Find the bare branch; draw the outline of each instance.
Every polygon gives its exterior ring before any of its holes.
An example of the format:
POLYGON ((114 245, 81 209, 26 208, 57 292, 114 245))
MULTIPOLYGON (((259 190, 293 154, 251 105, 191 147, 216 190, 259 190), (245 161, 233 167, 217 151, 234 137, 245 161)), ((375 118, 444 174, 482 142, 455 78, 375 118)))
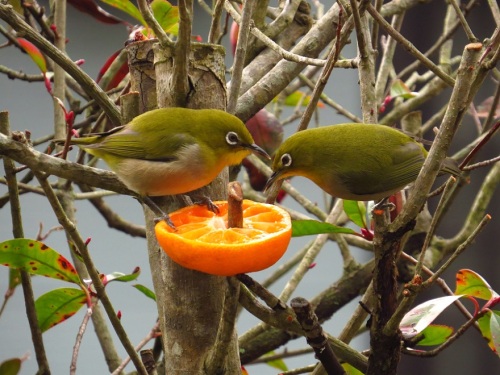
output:
POLYGON ((103 109, 114 124, 120 124, 119 111, 116 106, 109 98, 103 90, 76 64, 54 46, 41 36, 24 21, 17 14, 10 5, 0 4, 0 18, 7 22, 14 29, 21 35, 47 54, 53 60, 62 67, 80 84, 87 94, 95 100, 103 109))
POLYGON ((378 23, 396 40, 408 51, 426 66, 430 70, 443 80, 449 86, 453 87, 455 83, 455 80, 443 71, 424 55, 414 47, 412 43, 405 38, 390 25, 376 10, 371 4, 368 3, 367 10, 378 23))

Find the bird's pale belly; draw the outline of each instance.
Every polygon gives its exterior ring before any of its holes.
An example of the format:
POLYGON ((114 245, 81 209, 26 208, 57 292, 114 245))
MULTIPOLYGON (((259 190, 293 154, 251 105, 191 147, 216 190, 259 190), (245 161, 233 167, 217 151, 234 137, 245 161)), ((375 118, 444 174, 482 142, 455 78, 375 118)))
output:
POLYGON ((210 183, 220 172, 222 168, 206 168, 194 162, 189 167, 185 167, 182 163, 176 162, 161 162, 132 159, 125 159, 114 169, 118 176, 125 184, 128 188, 144 196, 159 196, 184 194, 202 187, 210 183))

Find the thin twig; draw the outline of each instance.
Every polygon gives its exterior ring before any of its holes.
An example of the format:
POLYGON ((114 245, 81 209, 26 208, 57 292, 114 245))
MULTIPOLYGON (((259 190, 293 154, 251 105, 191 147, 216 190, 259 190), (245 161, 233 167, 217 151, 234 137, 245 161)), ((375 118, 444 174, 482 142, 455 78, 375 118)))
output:
POLYGON ((450 193, 455 185, 456 179, 453 177, 451 177, 446 184, 443 193, 436 209, 436 212, 433 216, 430 224, 423 244, 421 250, 418 263, 415 268, 414 274, 415 276, 420 275, 422 268, 424 264, 426 252, 428 248, 435 231, 440 218, 441 218, 442 208, 447 204, 450 193))
MULTIPOLYGON (((290 278, 280 294, 279 299, 284 302, 288 301, 292 294, 296 289, 301 280, 303 279, 308 270, 330 236, 327 234, 321 234, 316 237, 314 242, 296 269, 294 273, 290 278)), ((325 222, 333 224, 335 223, 339 216, 338 210, 336 208, 337 203, 332 209, 325 222)))
POLYGON ((251 25, 252 17, 256 2, 256 0, 248 0, 244 2, 240 26, 235 54, 231 78, 231 84, 229 88, 229 94, 227 110, 230 113, 234 113, 239 93, 244 65, 246 57, 246 52, 248 48, 248 44, 251 25))
POLYGON ((422 284, 423 287, 427 287, 435 282, 437 278, 441 276, 458 257, 462 253, 467 249, 486 225, 491 220, 491 216, 487 214, 484 217, 473 232, 470 235, 455 251, 437 271, 428 279, 422 284))
POLYGON ((73 349, 70 367, 70 374, 72 375, 76 374, 76 370, 77 366, 76 365, 79 351, 84 332, 85 332, 88 322, 92 315, 92 308, 89 307, 80 326, 73 349))
MULTIPOLYGON (((381 60, 376 79, 375 92, 376 100, 381 101, 384 96, 384 92, 388 82, 391 70, 393 69, 393 61, 395 50, 397 44, 395 39, 390 36, 388 36, 385 41, 383 48, 383 52, 381 60)), ((405 12, 395 15, 392 20, 391 25, 395 30, 400 30, 405 16, 405 12)), ((378 23, 374 24, 374 28, 378 23)))
MULTIPOLYGON (((342 106, 333 100, 323 92, 322 92, 320 96, 321 101, 328 106, 332 107, 338 114, 342 115, 348 119, 352 122, 360 123, 363 122, 361 118, 352 113, 342 106)), ((305 76, 306 75, 301 74, 298 78, 307 85, 310 89, 314 89, 315 83, 305 76)), ((351 60, 350 67, 353 68, 358 68, 357 60, 351 60)), ((338 60, 334 67, 339 67, 339 63, 338 60)))
POLYGON ((454 9, 458 18, 459 18, 460 23, 466 34, 470 43, 473 43, 478 41, 478 40, 473 33, 472 30, 465 19, 464 15, 458 4, 458 2, 454 1, 450 1, 449 3, 454 9))
POLYGON ((45 78, 43 74, 28 74, 21 71, 17 71, 13 69, 11 69, 2 65, 0 65, 0 73, 2 73, 6 75, 8 79, 17 79, 28 82, 42 82, 46 79, 45 78))
POLYGON ((485 131, 489 130, 492 125, 493 124, 494 124, 495 119, 497 116, 497 109, 499 108, 500 102, 500 85, 497 85, 496 89, 495 94, 491 103, 491 107, 486 118, 482 127, 483 131, 485 131))
POLYGON ((103 200, 104 193, 110 193, 105 191, 94 191, 86 185, 82 184, 78 184, 79 188, 86 193, 79 194, 75 194, 75 199, 79 199, 84 198, 89 199, 90 202, 106 221, 109 227, 116 229, 132 236, 141 237, 146 238, 146 231, 144 226, 135 224, 125 220, 103 200))
MULTIPOLYGON (((50 375, 50 369, 46 354, 41 330, 39 326, 36 312, 34 295, 31 283, 31 276, 25 271, 20 269, 21 282, 23 291, 27 317, 28 320, 38 365, 38 374, 43 375, 50 375)), ((12 159, 7 158, 3 158, 5 173, 9 191, 13 229, 13 234, 14 238, 23 238, 24 236, 21 213, 21 208, 15 170, 15 165, 12 159)), ((0 114, 0 133, 10 136, 10 129, 8 116, 8 112, 2 111, 0 114)))
POLYGON ((205 363, 207 374, 213 374, 218 373, 217 369, 220 368, 220 364, 224 362, 231 345, 232 345, 235 331, 237 311, 238 311, 238 303, 240 291, 240 284, 235 277, 228 277, 227 279, 228 286, 225 290, 224 302, 222 311, 221 312, 221 318, 216 337, 213 346, 205 363))
POLYGON ((138 7, 146 23, 153 31, 155 35, 158 39, 160 43, 163 47, 173 46, 173 42, 168 36, 154 17, 147 0, 137 0, 138 7))
POLYGON ((315 363, 314 365, 310 365, 290 370, 285 371, 280 373, 280 375, 292 375, 309 374, 315 369, 317 365, 315 363))
POLYGON ((191 51, 191 41, 193 9, 193 5, 192 0, 179 0, 178 4, 179 12, 179 27, 178 38, 175 44, 175 58, 173 66, 172 91, 174 94, 174 106, 185 107, 190 89, 188 71, 190 67, 189 63, 191 51))
MULTIPOLYGON (((136 352, 142 349, 148 342, 157 337, 161 334, 159 331, 159 322, 157 321, 156 323, 150 331, 139 343, 135 348, 136 352)), ((130 357, 126 357, 123 361, 111 374, 112 375, 118 375, 124 370, 126 366, 130 361, 130 357)))
POLYGON ((217 43, 221 35, 220 26, 220 21, 222 16, 222 12, 224 8, 224 4, 225 0, 216 0, 213 11, 206 5, 207 4, 200 0, 199 1, 200 4, 205 4, 206 8, 202 5, 211 16, 211 24, 208 37, 208 43, 214 44, 217 43))
POLYGON ((10 5, 0 4, 0 18, 7 22, 12 28, 44 52, 59 65, 65 69, 82 87, 89 96, 93 98, 106 113, 114 124, 120 124, 119 111, 117 107, 109 98, 103 90, 75 63, 53 45, 40 35, 23 20, 17 14, 10 5))
POLYGON ((465 168, 469 162, 475 155, 491 138, 494 134, 500 127, 500 121, 497 121, 488 131, 484 137, 476 145, 469 153, 460 164, 459 168, 465 168))
POLYGON ((298 126, 297 132, 306 129, 314 112, 316 109, 320 96, 326 85, 336 63, 340 55, 341 43, 340 43, 342 27, 343 27, 343 21, 342 17, 343 13, 342 8, 340 8, 335 42, 332 46, 323 69, 316 83, 309 102, 298 126))
POLYGON ((292 350, 284 349, 283 352, 270 355, 266 355, 262 356, 255 360, 247 364, 250 365, 262 363, 266 363, 270 362, 274 360, 288 358, 312 353, 313 349, 309 347, 305 347, 307 348, 292 350))
POLYGON ((267 288, 274 284, 278 280, 286 274, 301 261, 307 252, 314 242, 315 241, 310 241, 310 242, 303 247, 303 248, 296 252, 294 256, 279 265, 277 269, 269 276, 265 279, 261 283, 263 287, 267 288))
MULTIPOLYGON (((433 46, 431 46, 428 50, 424 52, 424 56, 429 57, 434 53, 455 33, 460 24, 460 21, 456 21, 451 25, 450 25, 447 31, 437 39, 433 46)), ((411 72, 413 72, 423 63, 419 60, 416 60, 398 73, 395 79, 400 79, 402 78, 411 72)), ((464 14, 466 14, 477 4, 478 0, 472 0, 464 7, 464 14)))
POLYGON ((500 156, 498 156, 491 159, 469 165, 463 168, 464 171, 468 171, 476 169, 482 167, 489 166, 498 162, 499 160, 500 162, 500 156))
POLYGON ((34 171, 35 175, 46 193, 47 198, 59 222, 65 229, 65 230, 82 256, 84 262, 96 291, 98 297, 106 311, 109 319, 122 344, 131 358, 138 372, 142 375, 148 375, 139 356, 130 342, 126 332, 117 316, 113 306, 106 292, 99 275, 88 250, 86 243, 81 237, 73 223, 67 217, 56 195, 47 180, 47 176, 38 171, 34 171))
POLYGON ((413 44, 405 38, 390 25, 376 10, 371 4, 368 4, 367 11, 371 14, 375 21, 379 23, 383 28, 409 52, 426 66, 430 70, 434 73, 450 86, 453 87, 455 83, 455 80, 443 71, 429 59, 413 46, 413 44))
MULTIPOLYGON (((263 33, 257 28, 250 26, 250 32, 261 41, 269 48, 276 52, 280 55, 285 59, 291 61, 304 64, 321 66, 325 66, 325 60, 316 59, 298 55, 292 52, 287 51, 277 44, 263 33)), ((240 24, 242 19, 230 3, 226 1, 225 6, 226 11, 229 13, 236 23, 240 24)))
POLYGON ((362 1, 358 7, 357 0, 350 0, 357 38, 359 60, 359 69, 358 69, 361 99, 362 117, 364 123, 377 123, 377 99, 375 89, 376 78, 375 75, 375 55, 369 40, 370 33, 368 19, 365 10, 367 1, 362 1))

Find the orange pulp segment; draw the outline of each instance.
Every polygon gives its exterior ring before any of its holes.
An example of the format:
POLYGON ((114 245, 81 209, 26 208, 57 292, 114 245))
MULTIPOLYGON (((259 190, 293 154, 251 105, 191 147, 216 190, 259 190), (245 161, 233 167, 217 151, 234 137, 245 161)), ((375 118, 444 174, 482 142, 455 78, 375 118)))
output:
POLYGON ((287 249, 291 236, 291 220, 289 214, 284 210, 276 206, 247 200, 243 200, 243 228, 227 228, 227 221, 228 206, 226 201, 213 202, 219 207, 219 214, 211 212, 204 206, 196 205, 183 208, 168 215, 178 230, 174 230, 163 221, 156 224, 155 231, 159 244, 167 254, 173 260, 184 267, 214 275, 227 276, 243 273, 259 271, 269 267, 278 261, 287 249))

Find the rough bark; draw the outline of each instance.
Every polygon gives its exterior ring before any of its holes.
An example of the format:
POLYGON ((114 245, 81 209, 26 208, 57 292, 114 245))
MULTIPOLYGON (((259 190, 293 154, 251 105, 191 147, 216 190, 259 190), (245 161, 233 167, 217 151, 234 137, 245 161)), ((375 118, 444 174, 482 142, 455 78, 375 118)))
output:
MULTIPOLYGON (((228 293, 230 286, 227 278, 214 276, 186 269, 173 262, 162 250, 157 243, 154 231, 154 214, 146 208, 148 250, 162 333, 166 373, 177 374, 236 374, 240 372, 240 366, 236 333, 233 326, 225 328, 224 308, 226 304, 236 303, 238 296, 228 293), (214 357, 214 351, 224 350, 224 360, 214 365, 209 359, 214 357), (226 337, 221 341, 219 330, 227 329, 226 337)), ((224 109, 226 105, 225 71, 223 50, 220 46, 192 43, 188 74, 190 89, 186 99, 186 106, 190 108, 213 108, 224 109)), ((175 101, 172 91, 174 55, 174 49, 165 49, 156 43, 151 51, 133 47, 131 57, 138 56, 144 59, 145 63, 130 62, 134 69, 147 68, 145 72, 136 71, 132 77, 151 79, 155 77, 156 89, 155 94, 142 91, 146 86, 138 82, 131 85, 144 96, 141 100, 142 109, 173 106, 175 101), (151 58, 154 54, 154 77, 151 68, 151 58)), ((212 199, 226 199, 227 191, 228 174, 226 169, 214 182, 195 193, 208 196, 212 199)), ((167 213, 185 204, 185 199, 174 197, 154 199, 167 213)))

